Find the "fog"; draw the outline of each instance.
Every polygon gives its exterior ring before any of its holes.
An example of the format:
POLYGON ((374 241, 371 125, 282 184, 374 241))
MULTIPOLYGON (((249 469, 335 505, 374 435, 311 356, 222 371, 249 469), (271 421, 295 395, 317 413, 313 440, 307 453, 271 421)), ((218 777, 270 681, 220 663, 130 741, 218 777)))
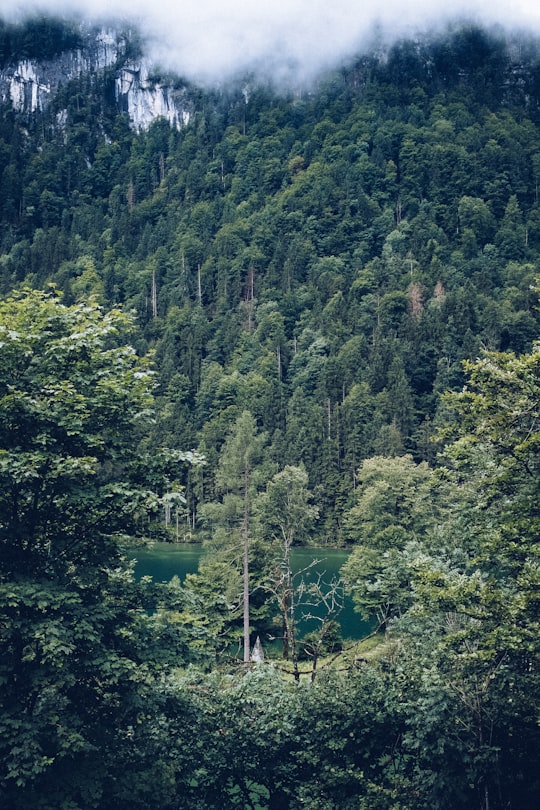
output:
POLYGON ((517 0, 513 3, 500 0, 456 0, 446 3, 435 0, 417 0, 410 4, 401 0, 351 0, 195 0, 82 0, 4 0, 0 0, 0 16, 13 19, 35 11, 46 11, 63 15, 77 14, 90 21, 132 20, 138 24, 148 44, 150 58, 161 66, 202 81, 222 80, 235 72, 252 69, 262 70, 276 79, 301 81, 311 78, 320 70, 336 64, 373 43, 446 25, 450 22, 465 19, 485 24, 496 24, 540 31, 540 6, 536 0, 517 0))

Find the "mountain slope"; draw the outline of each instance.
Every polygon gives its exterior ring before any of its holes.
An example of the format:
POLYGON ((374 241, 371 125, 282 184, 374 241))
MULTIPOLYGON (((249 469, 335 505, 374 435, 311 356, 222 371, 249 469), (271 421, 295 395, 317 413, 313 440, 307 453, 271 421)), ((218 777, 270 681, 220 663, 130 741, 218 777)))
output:
MULTIPOLYGON (((416 459, 436 460, 432 429, 446 418, 437 398, 442 391, 463 385, 461 360, 476 357, 482 346, 525 352, 538 333, 535 284, 540 245, 540 139, 537 126, 540 98, 540 71, 536 41, 517 43, 476 28, 462 28, 436 38, 399 43, 382 55, 368 55, 329 75, 308 93, 280 93, 252 79, 220 90, 178 86, 182 103, 173 116, 158 118, 146 131, 135 131, 125 110, 125 96, 113 89, 129 67, 130 40, 123 40, 120 63, 118 39, 101 74, 77 61, 76 75, 34 113, 19 111, 5 99, 0 124, 0 169, 3 189, 0 270, 2 293, 24 282, 39 286, 56 283, 68 302, 93 295, 106 306, 121 303, 139 313, 141 347, 156 349, 162 409, 159 431, 150 441, 202 447, 210 464, 204 482, 192 482, 190 492, 191 523, 197 525, 198 504, 214 497, 212 473, 229 428, 244 409, 250 410, 268 436, 267 463, 271 466, 305 463, 321 509, 320 540, 342 541, 342 514, 352 500, 358 466, 369 455, 412 453, 416 459)), ((46 64, 57 67, 74 53, 70 50, 46 64)), ((4 81, 15 68, 3 66, 4 81)))

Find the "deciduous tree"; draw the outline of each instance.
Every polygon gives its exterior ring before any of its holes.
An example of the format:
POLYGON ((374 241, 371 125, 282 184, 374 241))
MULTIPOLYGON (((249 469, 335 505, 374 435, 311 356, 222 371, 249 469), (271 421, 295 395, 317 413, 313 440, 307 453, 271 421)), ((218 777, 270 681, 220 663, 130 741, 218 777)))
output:
POLYGON ((146 527, 148 514, 159 506, 167 479, 163 466, 149 464, 157 489, 145 486, 146 465, 137 452, 137 435, 151 414, 153 379, 150 367, 126 342, 131 325, 130 318, 118 311, 104 313, 96 304, 63 305, 55 295, 27 291, 0 303, 0 797, 5 807, 102 807, 113 761, 126 753, 125 742, 142 720, 143 698, 149 684, 141 641, 146 623, 145 602, 119 547, 119 540, 146 527))

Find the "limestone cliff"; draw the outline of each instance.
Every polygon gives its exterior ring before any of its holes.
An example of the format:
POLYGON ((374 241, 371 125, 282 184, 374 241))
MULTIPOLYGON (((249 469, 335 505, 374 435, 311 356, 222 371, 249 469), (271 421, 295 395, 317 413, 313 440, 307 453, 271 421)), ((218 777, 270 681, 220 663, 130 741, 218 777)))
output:
MULTIPOLYGON (((192 110, 187 87, 153 80, 150 65, 143 55, 133 56, 130 37, 111 28, 87 28, 81 26, 80 45, 75 49, 67 50, 48 60, 22 58, 4 67, 0 72, 0 99, 5 103, 11 103, 18 113, 31 115, 46 111, 61 88, 69 82, 87 76, 94 77, 107 74, 107 79, 114 85, 114 99, 120 111, 128 115, 134 128, 141 130, 146 129, 157 117, 163 117, 176 126, 182 126, 189 120, 192 110)), ((61 111, 57 115, 59 122, 63 118, 61 111)))

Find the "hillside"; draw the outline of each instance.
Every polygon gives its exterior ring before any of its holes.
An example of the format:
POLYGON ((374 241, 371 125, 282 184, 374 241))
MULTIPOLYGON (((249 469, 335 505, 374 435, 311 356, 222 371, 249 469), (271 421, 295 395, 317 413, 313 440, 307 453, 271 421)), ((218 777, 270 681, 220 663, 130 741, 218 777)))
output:
MULTIPOLYGON (((473 27, 423 42, 399 42, 384 57, 366 56, 323 79, 313 91, 287 97, 253 83, 218 92, 191 88, 192 111, 189 123, 176 126, 158 117, 146 132, 134 132, 119 100, 107 88, 113 79, 107 69, 87 73, 58 88, 45 110, 18 116, 5 101, 1 122, 2 205, 0 283, 3 294, 24 282, 41 288, 53 282, 69 302, 93 296, 107 307, 119 303, 136 310, 140 327, 139 347, 156 351, 163 417, 159 442, 203 449, 213 469, 228 430, 243 408, 251 411, 269 438, 269 458, 306 466, 324 516, 319 540, 342 543, 342 512, 350 504, 358 465, 373 454, 412 453, 415 459, 433 461, 436 450, 430 436, 442 418, 437 395, 463 384, 462 359, 477 357, 481 348, 526 351, 537 334, 536 294, 532 290, 540 246, 538 121, 540 97, 538 43, 512 42, 473 27)), ((214 495, 208 475, 205 490, 190 493, 192 520, 196 524, 197 504, 214 495)))
POLYGON ((96 28, 44 17, 0 28, 0 804, 22 810, 193 810, 219 808, 271 810, 529 810, 538 803, 538 545, 540 165, 540 40, 465 25, 361 54, 302 89, 280 89, 252 74, 212 88, 160 73, 146 61, 143 38, 132 28, 96 28), (197 574, 165 584, 135 580, 125 549, 152 539, 202 542, 206 552, 197 574), (290 560, 293 545, 342 546, 351 551, 338 579, 294 577, 290 560), (377 630, 366 653, 340 638, 339 615, 344 589, 377 630), (309 638, 299 639, 300 599, 322 614, 309 638), (259 636, 268 656, 257 664, 251 654, 259 636))

